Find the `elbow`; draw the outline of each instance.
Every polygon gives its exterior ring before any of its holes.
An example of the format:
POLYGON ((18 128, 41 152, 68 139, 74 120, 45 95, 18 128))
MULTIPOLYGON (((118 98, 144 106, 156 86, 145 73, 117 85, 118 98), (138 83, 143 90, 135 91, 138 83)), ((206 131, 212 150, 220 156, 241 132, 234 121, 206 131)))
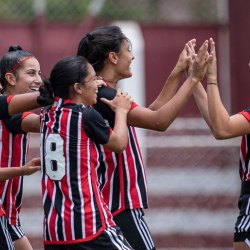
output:
POLYGON ((228 134, 224 131, 216 130, 211 131, 213 132, 213 134, 214 138, 218 140, 222 140, 230 138, 229 134, 228 134))
POLYGON ((157 121, 153 123, 152 124, 152 128, 150 129, 157 131, 162 132, 166 131, 169 126, 170 126, 171 122, 161 121, 157 121))
POLYGON ((113 150, 115 153, 119 153, 123 152, 126 148, 127 144, 126 145, 122 144, 121 145, 117 145, 113 150))

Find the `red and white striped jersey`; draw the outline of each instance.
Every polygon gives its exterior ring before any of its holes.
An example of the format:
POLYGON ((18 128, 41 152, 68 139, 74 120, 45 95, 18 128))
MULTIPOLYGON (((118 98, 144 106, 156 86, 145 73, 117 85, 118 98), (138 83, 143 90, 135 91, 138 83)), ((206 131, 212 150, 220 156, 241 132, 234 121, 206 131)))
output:
MULTIPOLYGON (((113 215, 115 215, 127 209, 144 208, 148 207, 147 187, 145 170, 139 144, 136 135, 135 127, 128 126, 129 140, 127 147, 122 153, 115 153, 107 149, 102 146, 98 146, 99 154, 99 165, 97 170, 100 186, 104 199, 113 215)), ((99 99, 102 97, 112 100, 116 94, 116 90, 108 87, 100 87, 98 93, 98 100, 94 107, 103 117, 109 124, 112 129, 114 127, 115 113, 99 99)), ((135 108, 137 105, 133 102, 131 109, 135 108)))
POLYGON ((98 153, 94 143, 98 143, 107 144, 111 131, 99 113, 92 108, 76 104, 71 100, 63 100, 56 97, 55 102, 52 106, 42 110, 41 115, 41 148, 42 170, 42 188, 44 211, 44 244, 72 244, 91 240, 95 238, 108 227, 115 225, 107 206, 104 202, 99 190, 96 172, 98 153))
MULTIPOLYGON (((8 108, 8 104, 12 98, 14 96, 0 96, 0 119, 4 119, 9 118, 8 108)), ((2 204, 1 206, 1 201, 0 203, 0 215, 1 217, 4 213, 4 210, 2 204)), ((0 193, 1 195, 1 191, 0 193)))
MULTIPOLYGON (((240 177, 242 181, 250 181, 250 134, 247 134, 242 136, 240 151, 239 171, 240 177)), ((248 121, 250 124, 250 108, 248 108, 239 113, 240 114, 242 114, 248 121)))
MULTIPOLYGON (((22 133, 21 128, 22 119, 30 113, 29 112, 21 114, 15 115, 8 119, 2 120, 0 122, 0 168, 9 168, 13 166, 22 166, 26 163, 26 159, 28 150, 29 142, 29 137, 27 133, 22 133)), ((0 186, 1 202, 5 211, 6 217, 11 225, 19 225, 19 214, 21 207, 22 203, 23 189, 23 176, 7 179, 6 181, 0 182, 0 186)))

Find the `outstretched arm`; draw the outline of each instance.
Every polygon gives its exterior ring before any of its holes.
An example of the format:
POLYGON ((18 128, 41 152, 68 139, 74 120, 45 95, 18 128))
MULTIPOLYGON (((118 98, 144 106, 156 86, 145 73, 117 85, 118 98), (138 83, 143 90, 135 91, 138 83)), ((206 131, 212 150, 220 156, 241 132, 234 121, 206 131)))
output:
POLYGON ((250 124, 243 115, 239 114, 234 115, 230 116, 223 104, 221 100, 218 86, 217 81, 217 70, 216 53, 215 44, 213 40, 214 39, 210 39, 211 52, 212 56, 212 61, 209 63, 207 73, 207 87, 208 103, 208 107, 209 115, 212 126, 212 130, 215 138, 220 139, 224 139, 231 138, 239 136, 250 133, 250 124))
POLYGON ((207 63, 211 60, 211 56, 208 53, 208 41, 205 41, 200 48, 196 57, 194 61, 193 67, 193 71, 180 88, 171 100, 166 103, 159 109, 155 111, 145 108, 141 107, 137 107, 132 110, 128 113, 128 124, 133 126, 155 130, 161 131, 165 131, 185 106, 187 102, 192 94, 194 89, 197 85, 203 78, 207 69, 207 63))
POLYGON ((182 51, 174 68, 167 79, 162 90, 158 96, 154 101, 148 108, 152 110, 157 110, 161 107, 173 97, 177 90, 179 85, 180 80, 182 75, 187 69, 189 65, 190 61, 190 53, 189 51, 191 46, 195 46, 196 40, 197 39, 192 39, 186 43, 183 50, 182 51))
POLYGON ((8 106, 9 115, 11 116, 11 115, 34 109, 39 107, 39 105, 37 102, 37 97, 39 96, 39 92, 31 92, 33 93, 21 94, 15 95, 11 100, 8 106))
POLYGON ((2 168, 0 168, 0 181, 2 181, 19 176, 28 175, 30 175, 36 172, 41 169, 40 162, 40 158, 33 158, 33 159, 28 162, 28 163, 21 167, 2 168))

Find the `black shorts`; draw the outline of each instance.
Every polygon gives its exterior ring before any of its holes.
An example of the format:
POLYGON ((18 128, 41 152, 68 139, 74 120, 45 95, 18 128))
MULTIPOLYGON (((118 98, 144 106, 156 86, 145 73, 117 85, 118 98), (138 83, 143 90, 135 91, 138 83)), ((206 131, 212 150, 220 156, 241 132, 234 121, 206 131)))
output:
POLYGON ((132 248, 124 237, 121 231, 118 227, 111 227, 109 228, 108 228, 99 236, 96 239, 86 242, 74 244, 66 244, 62 245, 57 244, 49 245, 46 244, 44 247, 45 250, 133 250, 133 248, 132 248))
POLYGON ((126 210, 113 217, 113 219, 117 225, 118 226, 120 227, 125 237, 133 248, 137 250, 152 250, 156 249, 150 232, 148 227, 143 217, 144 213, 142 209, 133 209, 131 210, 126 210))
POLYGON ((12 240, 11 237, 10 233, 9 233, 7 220, 5 216, 0 216, 0 249, 9 250, 14 250, 14 245, 12 240))
POLYGON ((23 237, 25 235, 20 225, 12 225, 8 223, 8 229, 11 236, 13 242, 14 242, 19 239, 23 237))
POLYGON ((241 194, 238 202, 239 214, 236 221, 235 225, 234 242, 245 242, 249 247, 250 245, 250 183, 248 182, 243 182, 241 188, 241 194))

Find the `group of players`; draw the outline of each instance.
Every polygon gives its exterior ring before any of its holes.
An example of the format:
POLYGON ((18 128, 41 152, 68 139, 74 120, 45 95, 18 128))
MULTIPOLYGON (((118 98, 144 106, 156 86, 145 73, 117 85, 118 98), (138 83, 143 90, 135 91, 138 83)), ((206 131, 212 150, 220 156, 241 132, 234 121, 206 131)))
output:
POLYGON ((186 42, 174 68, 167 79, 159 95, 148 108, 140 106, 127 93, 121 92, 117 86, 120 80, 132 77, 131 64, 134 59, 131 42, 118 26, 104 26, 96 29, 82 38, 75 56, 65 57, 55 64, 48 78, 43 78, 38 60, 30 53, 17 46, 11 46, 0 62, 2 92, 0 110, 0 144, 0 196, 1 200, 0 217, 0 249, 33 250, 22 229, 19 216, 22 200, 23 176, 41 170, 41 188, 43 197, 44 219, 44 250, 66 249, 101 250, 123 249, 148 250, 156 249, 149 229, 144 218, 144 209, 148 208, 147 181, 139 144, 136 136, 135 127, 159 131, 165 131, 185 106, 193 94, 201 113, 216 138, 225 139, 242 135, 240 170, 242 182, 242 189, 239 205, 240 212, 235 226, 234 249, 250 249, 249 217, 248 166, 249 159, 248 148, 248 135, 250 131, 250 108, 230 117, 222 104, 217 83, 217 69, 215 43, 211 38, 203 43, 199 50, 195 51, 196 39, 186 42), (26 160, 29 142, 28 132, 41 133, 41 155, 26 164, 26 160), (42 106, 40 116, 28 111, 42 106), (188 75, 183 84, 179 86, 180 80, 183 74, 188 75), (206 76, 207 90, 200 83, 206 76))

